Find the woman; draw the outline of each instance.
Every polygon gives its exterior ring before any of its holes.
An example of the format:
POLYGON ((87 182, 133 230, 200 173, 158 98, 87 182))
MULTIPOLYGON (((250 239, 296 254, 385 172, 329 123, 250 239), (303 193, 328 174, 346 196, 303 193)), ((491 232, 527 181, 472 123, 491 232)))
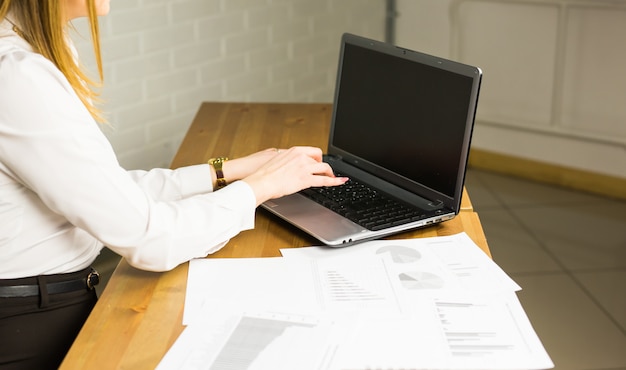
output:
POLYGON ((102 79, 97 17, 109 13, 109 0, 0 0, 0 367, 33 368, 57 368, 95 302, 93 286, 96 280, 90 266, 104 245, 123 256, 136 268, 155 271, 168 270, 190 259, 205 256, 219 249, 234 235, 253 226, 255 208, 264 201, 292 193, 311 186, 334 186, 346 182, 346 178, 335 178, 329 166, 321 161, 321 149, 309 147, 296 147, 284 150, 269 149, 241 158, 171 170, 127 171, 120 167, 110 145, 95 122, 102 121, 102 114, 94 104, 97 99, 92 83, 79 68, 67 31, 68 22, 77 17, 88 16, 99 73, 102 79))

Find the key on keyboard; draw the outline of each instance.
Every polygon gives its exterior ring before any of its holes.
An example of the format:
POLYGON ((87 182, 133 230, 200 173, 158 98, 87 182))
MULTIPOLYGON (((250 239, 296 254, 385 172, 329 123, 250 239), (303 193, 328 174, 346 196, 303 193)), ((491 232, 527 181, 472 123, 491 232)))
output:
POLYGON ((418 209, 384 194, 352 179, 342 185, 333 187, 319 187, 302 190, 300 193, 362 226, 370 230, 376 231, 384 228, 416 221, 426 216, 418 209))

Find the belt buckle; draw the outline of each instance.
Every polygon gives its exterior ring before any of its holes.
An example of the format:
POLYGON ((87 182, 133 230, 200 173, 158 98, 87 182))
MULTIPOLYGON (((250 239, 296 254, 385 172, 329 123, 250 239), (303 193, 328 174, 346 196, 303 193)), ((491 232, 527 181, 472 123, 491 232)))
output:
POLYGON ((100 281, 100 277, 98 272, 94 269, 92 268, 86 279, 87 288, 90 290, 94 289, 96 285, 98 285, 100 281))

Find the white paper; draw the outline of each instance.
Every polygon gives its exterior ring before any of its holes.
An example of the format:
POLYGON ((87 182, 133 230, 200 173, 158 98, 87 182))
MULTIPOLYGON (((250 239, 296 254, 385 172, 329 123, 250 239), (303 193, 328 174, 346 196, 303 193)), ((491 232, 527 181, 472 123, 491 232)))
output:
POLYGON ((332 369, 475 369, 544 369, 554 367, 536 335, 514 293, 501 293, 496 295, 470 295, 463 297, 457 294, 444 298, 422 299, 414 305, 414 315, 394 316, 373 315, 367 318, 361 317, 351 334, 339 348, 333 363, 332 369))
MULTIPOLYGON (((522 289, 463 232, 455 235, 438 237, 395 240, 386 240, 372 241, 344 248, 316 247, 281 249, 282 256, 291 258, 304 257, 315 259, 338 258, 347 258, 351 259, 376 255, 381 256, 388 255, 392 260, 390 273, 395 274, 395 278, 400 280, 407 289, 421 290, 445 290, 456 289, 464 291, 470 290, 477 291, 518 291, 522 289)), ((345 266, 351 262, 345 261, 345 266)))
POLYGON ((548 369, 553 365, 515 295, 519 287, 463 233, 447 237, 369 242, 345 248, 314 247, 282 250, 283 258, 203 259, 190 261, 184 320, 187 327, 161 362, 159 369, 324 369, 328 370, 385 368, 390 369, 548 369))
POLYGON ((365 309, 395 313, 400 312, 400 298, 396 296, 399 282, 391 281, 387 273, 388 258, 384 256, 358 256, 347 265, 340 259, 324 259, 318 260, 305 258, 291 259, 282 258, 202 259, 190 261, 183 321, 184 325, 205 321, 213 316, 234 311, 251 310, 258 312, 268 311, 295 312, 305 314, 334 313, 356 311, 365 309))
POLYGON ((215 316, 203 322, 188 326, 161 362, 159 369, 209 369, 213 370, 234 369, 325 369, 329 370, 356 369, 546 369, 554 366, 535 334, 514 293, 455 295, 431 297, 425 295, 411 303, 411 314, 389 314, 373 311, 364 311, 356 313, 312 316, 272 312, 258 313, 234 313, 229 316, 215 316))
POLYGON ((336 345, 335 343, 332 320, 322 317, 273 312, 259 313, 224 314, 187 327, 160 363, 157 369, 206 369, 215 370, 238 369, 261 370, 271 369, 280 370, 317 370, 325 367, 336 345))
POLYGON ((316 305, 315 298, 311 293, 310 261, 302 260, 287 264, 283 258, 275 258, 248 258, 200 259, 190 261, 183 320, 184 325, 208 320, 211 316, 251 309, 256 311, 273 310, 279 310, 295 312, 305 312, 310 307, 316 305))

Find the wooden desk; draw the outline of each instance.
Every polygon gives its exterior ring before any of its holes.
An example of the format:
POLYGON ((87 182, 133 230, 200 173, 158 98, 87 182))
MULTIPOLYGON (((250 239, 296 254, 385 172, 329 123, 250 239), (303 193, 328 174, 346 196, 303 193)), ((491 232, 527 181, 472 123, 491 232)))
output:
MULTIPOLYGON (((122 260, 117 267, 101 297, 62 365, 61 369, 153 369, 183 330, 182 319, 188 267, 186 263, 166 273, 156 273, 136 270, 122 260)), ((315 145, 325 150, 332 106, 325 104, 269 104, 203 103, 172 163, 172 168, 204 162, 213 156, 222 155, 236 157, 269 147, 287 147, 295 145, 315 145)), ((257 257, 280 256, 279 249, 315 245, 320 245, 314 239, 259 209, 256 216, 255 229, 242 232, 212 257, 257 257)), ((392 238, 407 238, 451 235, 464 231, 489 255, 489 250, 478 216, 473 210, 466 194, 462 212, 454 219, 435 226, 398 235, 392 238)))

